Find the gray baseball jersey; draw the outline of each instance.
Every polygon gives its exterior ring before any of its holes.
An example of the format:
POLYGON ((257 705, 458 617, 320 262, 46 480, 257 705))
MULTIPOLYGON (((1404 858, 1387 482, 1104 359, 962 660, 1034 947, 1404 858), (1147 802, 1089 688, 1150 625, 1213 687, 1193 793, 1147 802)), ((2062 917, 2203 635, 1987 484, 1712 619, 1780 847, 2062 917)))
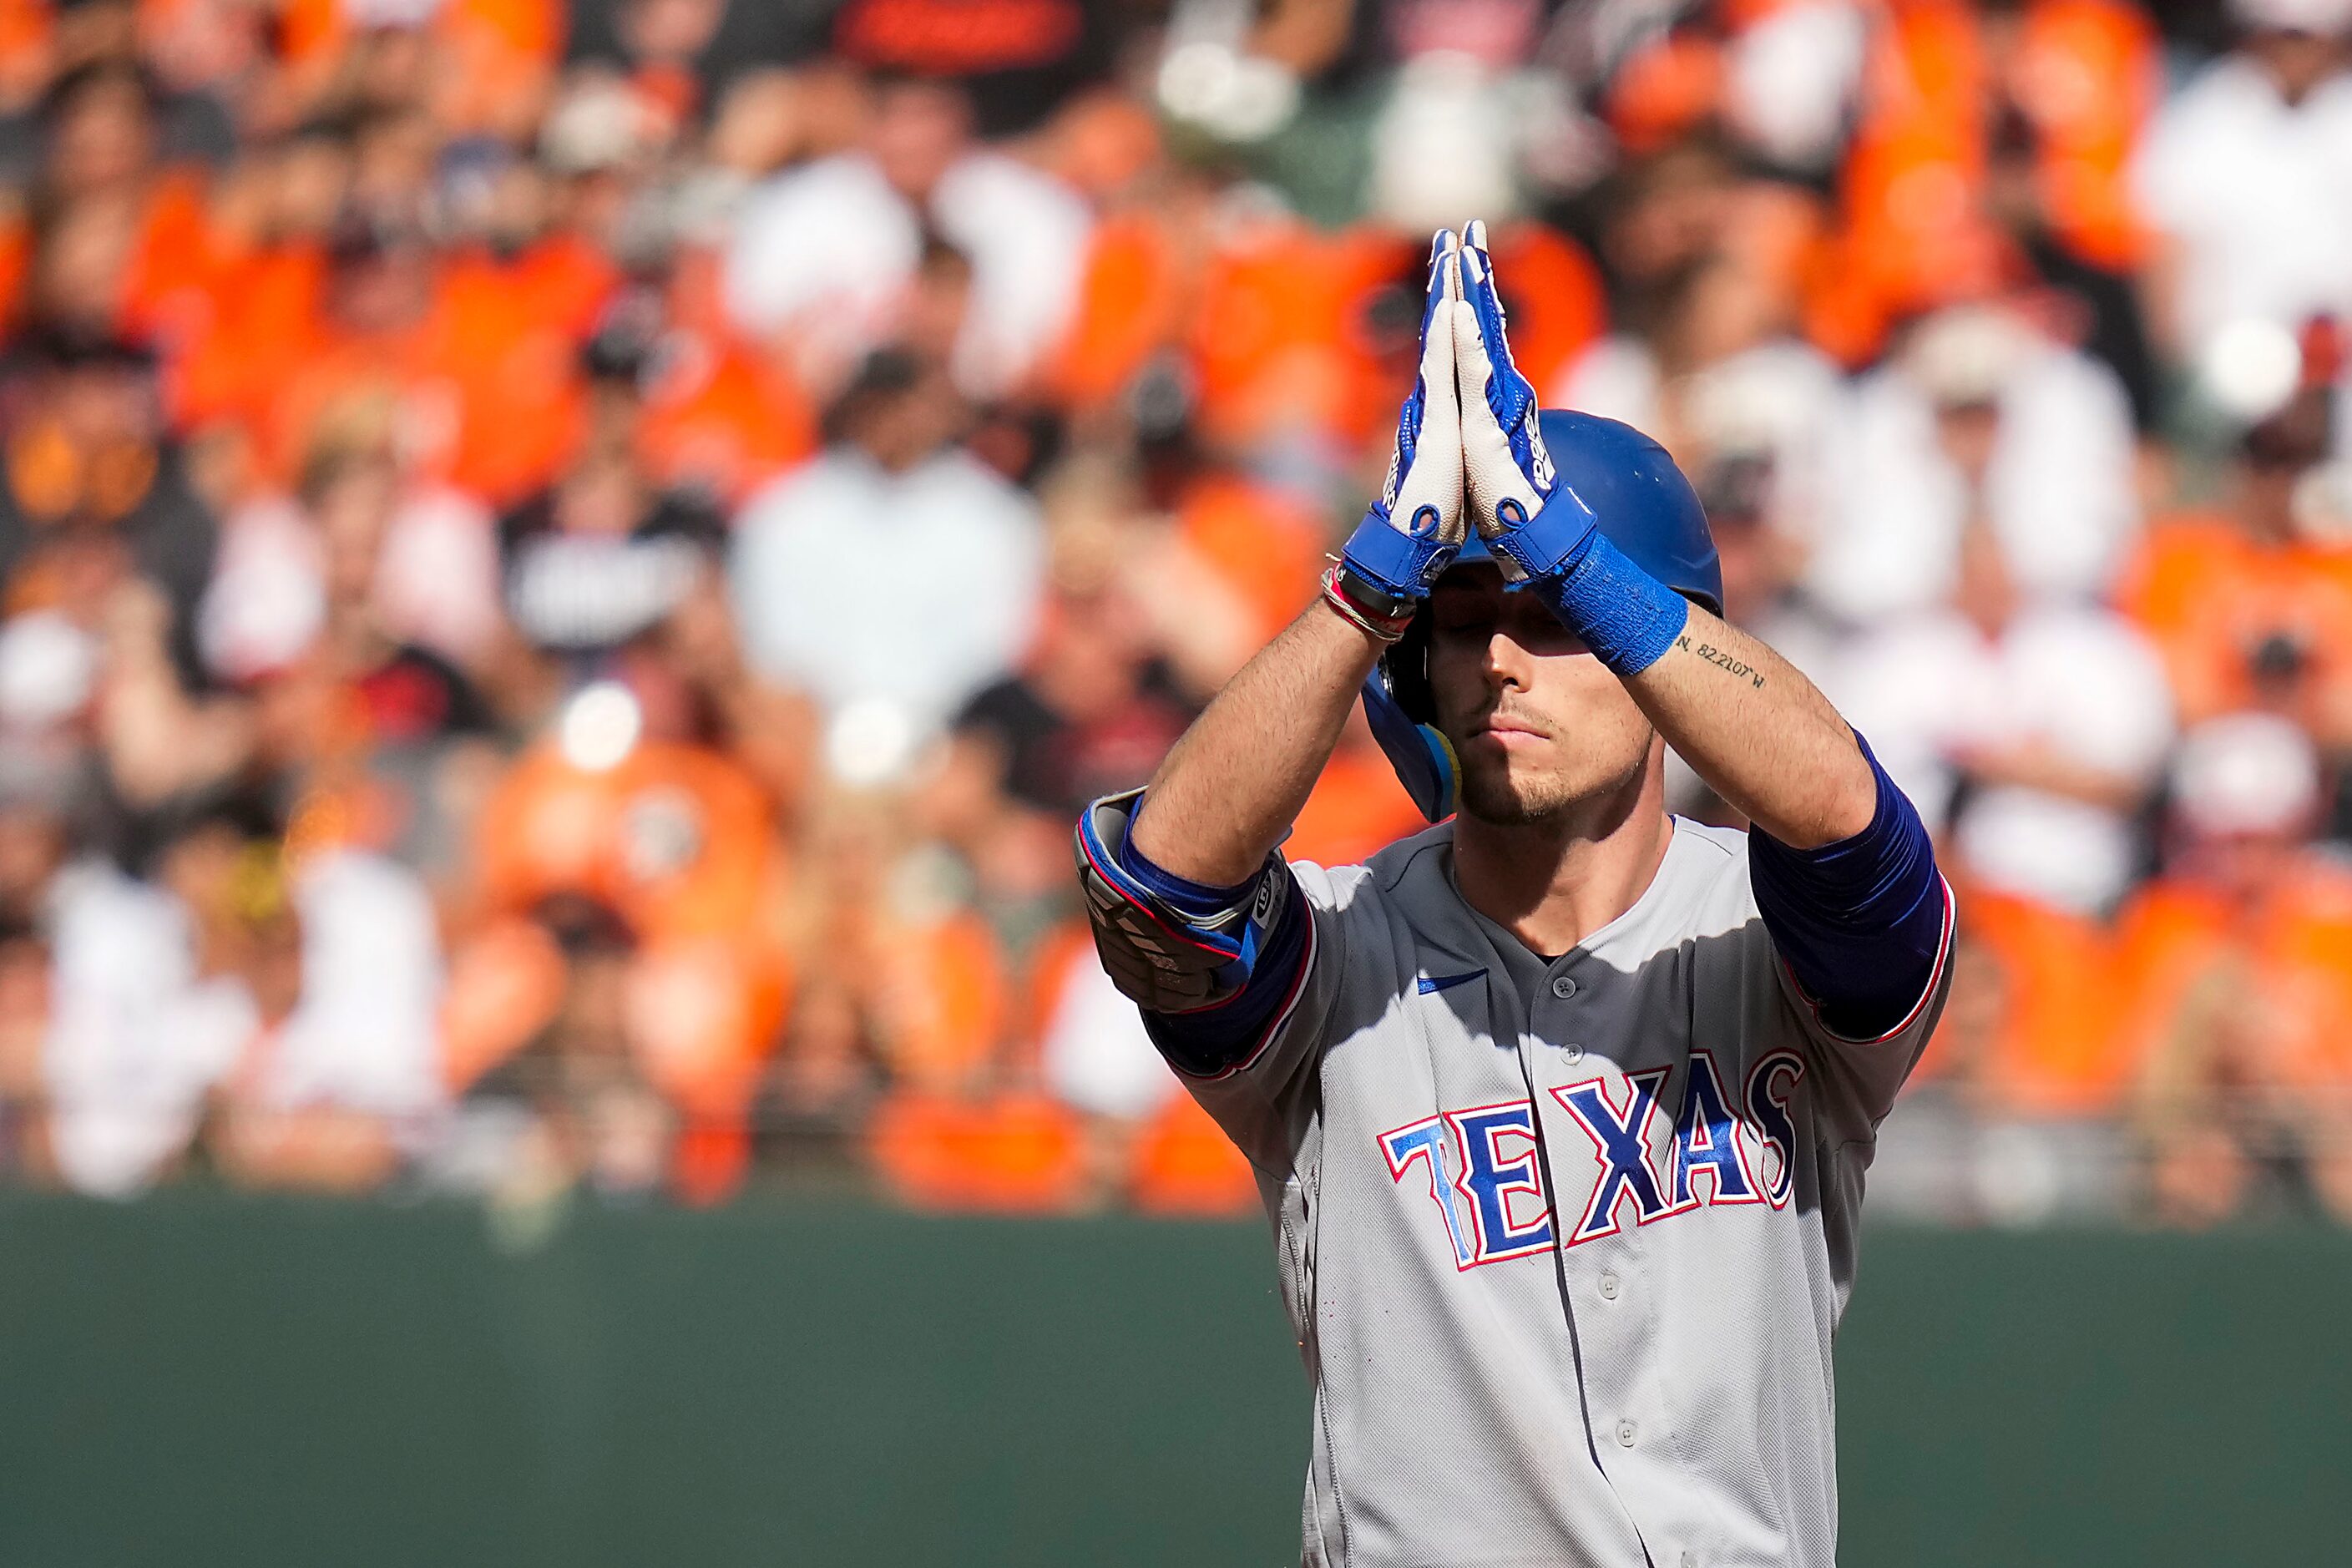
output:
POLYGON ((1312 912, 1312 951, 1291 1012, 1254 1059, 1191 1089, 1253 1162, 1278 1234, 1284 1295, 1314 1387, 1313 1443, 1302 1521, 1309 1568, 1828 1568, 1836 1537, 1832 1337, 1854 1273, 1858 1213, 1875 1131, 1930 1031, 1949 982, 1942 958, 1919 1007, 1883 1039, 1848 1042, 1822 1026, 1777 955, 1750 890, 1746 835, 1677 819, 1659 875, 1632 908, 1566 955, 1547 962, 1465 904, 1454 887, 1450 823, 1394 845, 1360 868, 1294 867, 1312 912))

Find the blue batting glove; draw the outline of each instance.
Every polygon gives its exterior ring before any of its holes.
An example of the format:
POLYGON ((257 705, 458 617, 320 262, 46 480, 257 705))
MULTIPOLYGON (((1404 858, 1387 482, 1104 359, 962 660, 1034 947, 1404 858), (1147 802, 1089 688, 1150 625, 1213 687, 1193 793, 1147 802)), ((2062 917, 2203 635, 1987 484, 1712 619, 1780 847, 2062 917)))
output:
POLYGON ((1458 262, 1462 274, 1459 302, 1452 308, 1462 411, 1466 504, 1472 524, 1493 549, 1507 575, 1515 581, 1566 570, 1595 526, 1595 518, 1573 491, 1561 491, 1540 430, 1537 392, 1512 362, 1484 222, 1475 220, 1466 226, 1458 262))
POLYGON ((1425 597, 1431 584, 1451 563, 1465 537, 1462 431, 1455 363, 1456 339, 1447 313, 1459 298, 1458 240, 1450 229, 1436 234, 1421 329, 1419 368, 1413 389, 1403 404, 1382 497, 1373 503, 1345 547, 1341 563, 1354 588, 1384 597, 1391 610, 1425 597))

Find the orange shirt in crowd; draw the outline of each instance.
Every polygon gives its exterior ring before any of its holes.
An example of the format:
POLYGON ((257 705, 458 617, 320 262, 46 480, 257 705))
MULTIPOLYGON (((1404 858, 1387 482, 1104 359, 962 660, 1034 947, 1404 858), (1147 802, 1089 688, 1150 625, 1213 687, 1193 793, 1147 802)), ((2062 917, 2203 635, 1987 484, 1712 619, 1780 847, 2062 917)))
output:
MULTIPOLYGON (((1877 11, 1865 61, 1861 111, 1839 178, 1844 231, 1810 321, 1831 351, 1856 362, 1877 351, 1890 324, 1907 314, 1979 294, 2000 282, 2013 259, 1984 209, 1990 109, 2000 101, 1985 22, 1962 0, 1892 0, 1877 11)), ((2126 169, 2141 126, 2158 100, 2161 81, 2158 35, 2144 12, 2122 0, 2027 0, 2007 67, 2009 93, 2034 127, 2036 194, 2055 234, 2084 260, 2118 269, 2137 261, 2142 240, 2128 195, 2126 169)))
POLYGON ((2118 1026, 2115 1012, 2115 952, 2108 932, 2095 922, 2029 899, 1973 888, 1960 897, 1962 939, 1990 962, 1979 980, 1991 994, 1964 998, 1940 1026, 1919 1067, 1920 1080, 1961 1077, 1989 1102, 2025 1116, 2071 1118, 2109 1114, 2121 1104, 2137 1066, 2136 1043, 2118 1026), (1989 1034, 1964 1043, 1953 1037, 1970 1005, 1984 1005, 1989 1034), (1979 1053, 1973 1059, 1959 1059, 1963 1047, 1979 1053))
POLYGON ((637 431, 637 450, 649 474, 663 484, 705 487, 730 506, 739 504, 765 481, 813 454, 817 447, 816 415, 804 393, 777 362, 752 355, 730 337, 675 331, 645 394, 645 405, 637 431))
POLYGON ((476 492, 495 505, 510 504, 549 482, 573 438, 579 416, 578 342, 563 312, 525 304, 538 274, 529 256, 496 272, 467 258, 436 269, 429 303, 417 324, 378 335, 343 330, 321 307, 328 282, 322 263, 291 251, 254 265, 284 268, 288 283, 307 292, 312 307, 296 321, 285 301, 231 308, 192 354, 184 374, 184 410, 191 418, 219 413, 241 418, 256 435, 261 473, 282 487, 295 479, 321 416, 352 397, 380 394, 395 401, 400 442, 423 476, 476 492))
POLYGON ((219 283, 223 255, 213 231, 203 178, 193 172, 174 172, 160 178, 151 186, 122 281, 121 321, 127 333, 135 338, 167 344, 186 339, 210 317, 210 295, 219 283))
POLYGON ((1323 521, 1315 511, 1236 473, 1213 473, 1191 485, 1178 502, 1175 520, 1178 532, 1192 553, 1231 586, 1251 615, 1255 642, 1267 642, 1295 617, 1316 591, 1327 546, 1323 521))
POLYGON ((320 245, 303 240, 246 250, 223 259, 205 325, 166 364, 163 389, 171 417, 183 428, 199 427, 217 420, 235 419, 258 434, 274 389, 287 384, 315 339, 328 277, 329 261, 320 245))
POLYGON ((485 807, 478 841, 485 890, 499 907, 522 910, 554 893, 591 896, 615 910, 641 935, 721 935, 741 931, 757 921, 775 872, 770 813, 757 784, 730 759, 703 747, 656 742, 640 745, 614 768, 594 772, 575 767, 549 747, 532 752, 516 763, 485 807))
MULTIPOLYGON (((766 801, 747 773, 722 755, 697 747, 655 742, 639 747, 615 767, 596 773, 574 767, 550 748, 529 753, 512 767, 483 810, 478 845, 484 892, 493 911, 513 918, 557 893, 588 896, 620 914, 640 941, 626 983, 625 1031, 649 1079, 689 1112, 714 1116, 739 1112, 784 1014, 790 977, 779 944, 769 938, 764 916, 780 871, 766 801)), ((546 950, 509 924, 495 923, 453 965, 453 993, 466 981, 478 989, 453 996, 450 1014, 469 1026, 453 1051, 453 1069, 478 1073, 489 1058, 523 1042, 513 1019, 528 1017, 550 994, 546 950)))
POLYGON ((0 0, 0 102, 13 109, 28 107, 47 84, 52 69, 53 10, 47 0, 0 0))
POLYGON ((441 287, 474 314, 498 312, 557 331, 574 342, 584 341, 596 326, 603 309, 622 279, 622 272, 603 249, 577 232, 557 230, 511 257, 499 257, 477 247, 446 255, 442 265, 441 287))
POLYGON ((1259 1198, 1255 1171, 1228 1137, 1189 1094, 1174 1095, 1141 1131, 1132 1150, 1129 1197, 1138 1209, 1151 1214, 1202 1215, 1244 1215, 1257 1208, 1259 1198))
MULTIPOLYGON (((1214 221, 1204 237, 1195 211, 1156 206, 1112 214, 1097 227, 1071 331, 1047 380, 1058 395, 1081 409, 1104 407, 1118 395, 1154 352, 1178 348, 1194 377, 1200 426, 1213 440, 1243 444, 1268 430, 1303 424, 1353 438, 1369 437, 1395 417, 1397 372, 1411 365, 1386 363, 1399 345, 1378 342, 1365 313, 1374 291, 1406 278, 1418 289, 1426 239, 1366 225, 1328 234, 1287 216, 1214 221)), ((1606 313, 1597 268, 1575 243, 1539 223, 1501 225, 1492 239, 1498 275, 1510 279, 1514 353, 1522 370, 1540 386, 1602 331, 1606 313)))
POLYGON ((892 1097, 877 1112, 868 1131, 868 1146, 881 1175, 900 1201, 924 1207, 1007 1212, 1051 1212, 1071 1207, 1083 1194, 1087 1150, 1076 1114, 1041 1093, 1014 1093, 978 1102, 910 1093, 892 1097))
POLYGON ((2195 884, 2165 878, 2144 885, 2118 918, 2116 996, 2125 999, 2121 1025, 2132 1049, 2140 1056, 2162 1044, 2193 986, 2232 953, 2252 968, 2239 1005, 2253 1010, 2243 1037, 2253 1041, 2263 1080, 2307 1090, 2352 1089, 2352 874, 2312 861, 2289 874, 2252 909, 2242 908, 2195 884))
MULTIPOLYGON (((543 87, 567 39, 569 8, 563 0, 446 0, 423 12, 439 53, 433 80, 436 118, 459 131, 495 129, 523 132, 536 121, 543 87)), ((296 73, 299 90, 312 94, 329 82, 363 24, 348 0, 284 0, 275 6, 277 53, 296 73)))
POLYGON ((956 910, 932 921, 903 924, 894 933, 890 954, 892 973, 875 978, 875 989, 889 1002, 888 1045, 892 1068, 902 1080, 920 1089, 953 1091, 981 1078, 995 1058, 1014 1005, 1003 952, 986 922, 970 910, 956 910))
POLYGON ((1391 767, 1359 719, 1352 717, 1282 848, 1286 858, 1328 866, 1360 863, 1391 842, 1423 830, 1428 826, 1405 794, 1391 767))
MULTIPOLYGON (((156 176, 138 198, 112 281, 114 322, 124 336, 168 350, 202 333, 215 316, 214 296, 225 281, 234 255, 215 232, 208 208, 205 181, 195 170, 175 169, 156 176)), ((26 293, 35 260, 32 233, 19 213, 0 223, 0 299, 6 300, 5 319, 12 323, 21 320, 28 308, 26 293)))
POLYGON ((2120 605, 2151 636, 2165 659, 2184 722, 2192 722, 2254 704, 2252 655, 2269 639, 2284 637, 2303 651, 2320 691, 2341 700, 2352 691, 2352 551, 2258 541, 2223 518, 2207 515, 2173 518, 2150 528, 2119 589, 2120 605))

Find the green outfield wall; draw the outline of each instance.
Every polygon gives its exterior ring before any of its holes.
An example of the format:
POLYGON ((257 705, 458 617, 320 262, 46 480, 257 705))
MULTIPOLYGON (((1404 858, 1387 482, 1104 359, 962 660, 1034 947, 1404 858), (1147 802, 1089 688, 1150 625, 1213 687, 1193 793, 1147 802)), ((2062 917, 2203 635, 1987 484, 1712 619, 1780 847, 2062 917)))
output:
MULTIPOLYGON (((123 1207, 48 1199, 0 1199, 0 1568, 575 1568, 800 1564, 1183 1568, 1294 1563, 1306 1384, 1275 1298, 1267 1239, 1255 1225, 938 1220, 855 1209, 749 1205, 701 1215, 583 1208, 520 1223, 456 1206, 339 1206, 184 1194, 123 1207)), ((2352 1237, 2328 1232, 1954 1234, 1874 1232, 1839 1351, 1847 1566, 2352 1563, 2352 1237)))

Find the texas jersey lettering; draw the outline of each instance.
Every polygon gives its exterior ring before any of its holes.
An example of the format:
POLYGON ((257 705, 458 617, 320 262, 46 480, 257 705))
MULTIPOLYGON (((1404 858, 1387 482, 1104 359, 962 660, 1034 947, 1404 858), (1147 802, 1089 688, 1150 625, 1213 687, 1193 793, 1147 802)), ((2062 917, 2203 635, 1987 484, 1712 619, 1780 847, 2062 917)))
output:
MULTIPOLYGON (((1589 1193, 1564 1244, 1571 1246, 1618 1234, 1621 1226, 1664 1220, 1704 1205, 1763 1203, 1782 1208, 1793 1188, 1794 1134, 1787 1112, 1787 1093, 1804 1075, 1803 1060, 1790 1052, 1769 1055, 1748 1075, 1742 1121, 1734 1119, 1709 1052, 1695 1049, 1670 1129, 1659 1142, 1662 1099, 1675 1074, 1670 1068, 1630 1077, 1635 1091, 1621 1114, 1600 1079, 1551 1090, 1592 1139, 1593 1167, 1579 1171, 1572 1163, 1561 1177, 1573 1197, 1580 1181, 1589 1193)), ((1523 1102, 1443 1112, 1382 1134, 1379 1142, 1393 1176, 1403 1184, 1418 1166, 1461 1268, 1545 1252, 1555 1243, 1553 1203, 1541 1174, 1534 1107, 1523 1102)))

